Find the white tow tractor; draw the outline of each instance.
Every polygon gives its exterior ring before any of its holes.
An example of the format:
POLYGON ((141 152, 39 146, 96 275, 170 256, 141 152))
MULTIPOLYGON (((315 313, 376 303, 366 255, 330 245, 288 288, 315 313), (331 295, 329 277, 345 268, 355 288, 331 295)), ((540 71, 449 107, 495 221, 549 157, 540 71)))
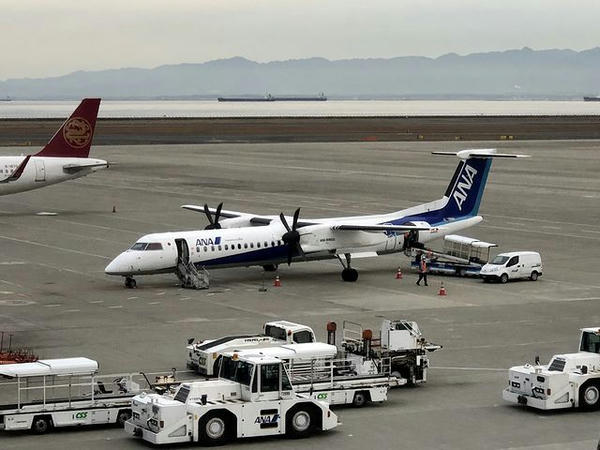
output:
POLYGON ((308 326, 286 321, 273 321, 265 323, 262 334, 240 335, 232 335, 214 339, 208 339, 196 343, 192 337, 188 341, 186 366, 206 376, 215 376, 218 372, 219 356, 226 352, 252 348, 270 347, 291 344, 316 342, 313 330, 308 326))
POLYGON ((554 355, 548 365, 540 365, 538 361, 533 365, 516 366, 509 369, 509 376, 508 385, 503 392, 503 398, 507 401, 545 410, 571 408, 577 407, 587 410, 595 410, 600 408, 600 328, 582 328, 578 353, 554 355))
POLYGON ((198 442, 209 445, 223 444, 235 438, 280 435, 303 437, 315 432, 335 428, 338 424, 337 416, 330 410, 329 404, 295 393, 284 365, 280 359, 266 356, 249 356, 232 359, 223 377, 218 379, 181 384, 173 394, 141 394, 132 399, 132 418, 124 424, 126 431, 154 444, 172 444, 184 442, 198 442))
POLYGON ((336 358, 338 351, 335 346, 322 343, 309 343, 285 346, 243 350, 239 352, 224 353, 221 361, 220 372, 221 378, 227 378, 235 364, 236 358, 245 357, 274 357, 282 360, 288 372, 290 381, 296 392, 305 394, 316 400, 326 401, 331 405, 352 404, 359 407, 371 402, 382 402, 387 400, 388 387, 402 385, 406 381, 390 376, 390 369, 389 358, 380 364, 373 364, 365 365, 364 361, 351 358, 336 358))
MULTIPOLYGON (((441 252, 426 248, 421 249, 412 247, 405 252, 410 257, 415 258, 418 252, 424 252, 428 260, 428 270, 433 273, 446 275, 469 276, 479 276, 481 268, 490 260, 490 252, 491 248, 497 247, 497 244, 481 241, 477 239, 458 235, 448 235, 444 237, 443 249, 441 252)), ((415 259, 411 263, 411 268, 419 269, 419 264, 415 259)))
POLYGON ((59 427, 115 423, 124 424, 131 414, 130 402, 133 396, 140 392, 140 385, 133 380, 133 374, 98 375, 98 362, 87 358, 75 358, 50 359, 27 363, 0 365, 0 376, 11 381, 0 382, 0 388, 16 389, 15 403, 0 405, 0 426, 5 430, 30 430, 35 433, 42 434, 59 427))

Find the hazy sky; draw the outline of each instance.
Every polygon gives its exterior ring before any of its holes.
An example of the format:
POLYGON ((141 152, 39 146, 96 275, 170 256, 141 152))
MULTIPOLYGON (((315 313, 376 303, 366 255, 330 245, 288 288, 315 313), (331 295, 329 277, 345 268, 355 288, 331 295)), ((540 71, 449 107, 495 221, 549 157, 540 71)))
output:
POLYGON ((184 62, 202 62, 213 59, 241 56, 260 61, 321 56, 332 59, 359 57, 389 57, 411 55, 437 56, 450 52, 462 54, 527 46, 535 49, 554 48, 586 49, 600 45, 600 0, 235 0, 0 0, 0 79, 59 75, 74 71, 127 67, 147 67, 184 62))

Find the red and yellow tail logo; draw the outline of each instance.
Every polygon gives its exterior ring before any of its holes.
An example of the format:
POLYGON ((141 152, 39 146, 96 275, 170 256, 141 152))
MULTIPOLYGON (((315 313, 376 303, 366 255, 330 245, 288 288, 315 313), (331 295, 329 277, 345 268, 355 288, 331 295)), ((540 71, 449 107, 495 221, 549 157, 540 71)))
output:
POLYGON ((79 117, 73 117, 67 121, 63 128, 63 136, 68 145, 77 149, 85 147, 90 143, 92 136, 92 128, 90 124, 86 119, 79 117))

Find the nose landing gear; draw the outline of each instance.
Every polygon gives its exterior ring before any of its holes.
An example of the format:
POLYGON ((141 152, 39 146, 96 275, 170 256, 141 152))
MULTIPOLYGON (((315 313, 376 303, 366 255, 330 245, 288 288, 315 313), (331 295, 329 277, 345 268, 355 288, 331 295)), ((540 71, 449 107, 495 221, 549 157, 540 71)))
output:
POLYGON ((126 275, 124 284, 126 288, 132 289, 137 287, 135 279, 131 276, 127 276, 126 275))
POLYGON ((344 262, 340 256, 341 255, 336 255, 343 267, 341 274, 343 281, 348 282, 356 282, 358 278, 358 273, 356 269, 351 268, 350 263, 351 265, 351 254, 348 253, 344 255, 346 261, 344 262))

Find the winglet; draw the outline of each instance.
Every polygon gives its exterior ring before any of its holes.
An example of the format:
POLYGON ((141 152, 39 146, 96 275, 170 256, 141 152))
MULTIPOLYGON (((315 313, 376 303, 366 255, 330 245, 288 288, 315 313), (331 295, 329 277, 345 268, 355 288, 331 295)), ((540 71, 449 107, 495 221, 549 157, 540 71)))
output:
POLYGON ((520 154, 498 153, 497 149, 492 148, 488 149, 467 149, 456 152, 448 152, 442 151, 432 152, 432 154, 437 155, 453 156, 457 156, 462 159, 479 158, 521 158, 530 157, 530 155, 520 154))
POLYGON ((84 98, 77 108, 67 120, 62 125, 43 149, 34 156, 57 157, 72 157, 87 158, 89 153, 94 132, 98 111, 101 99, 97 98, 84 98))

